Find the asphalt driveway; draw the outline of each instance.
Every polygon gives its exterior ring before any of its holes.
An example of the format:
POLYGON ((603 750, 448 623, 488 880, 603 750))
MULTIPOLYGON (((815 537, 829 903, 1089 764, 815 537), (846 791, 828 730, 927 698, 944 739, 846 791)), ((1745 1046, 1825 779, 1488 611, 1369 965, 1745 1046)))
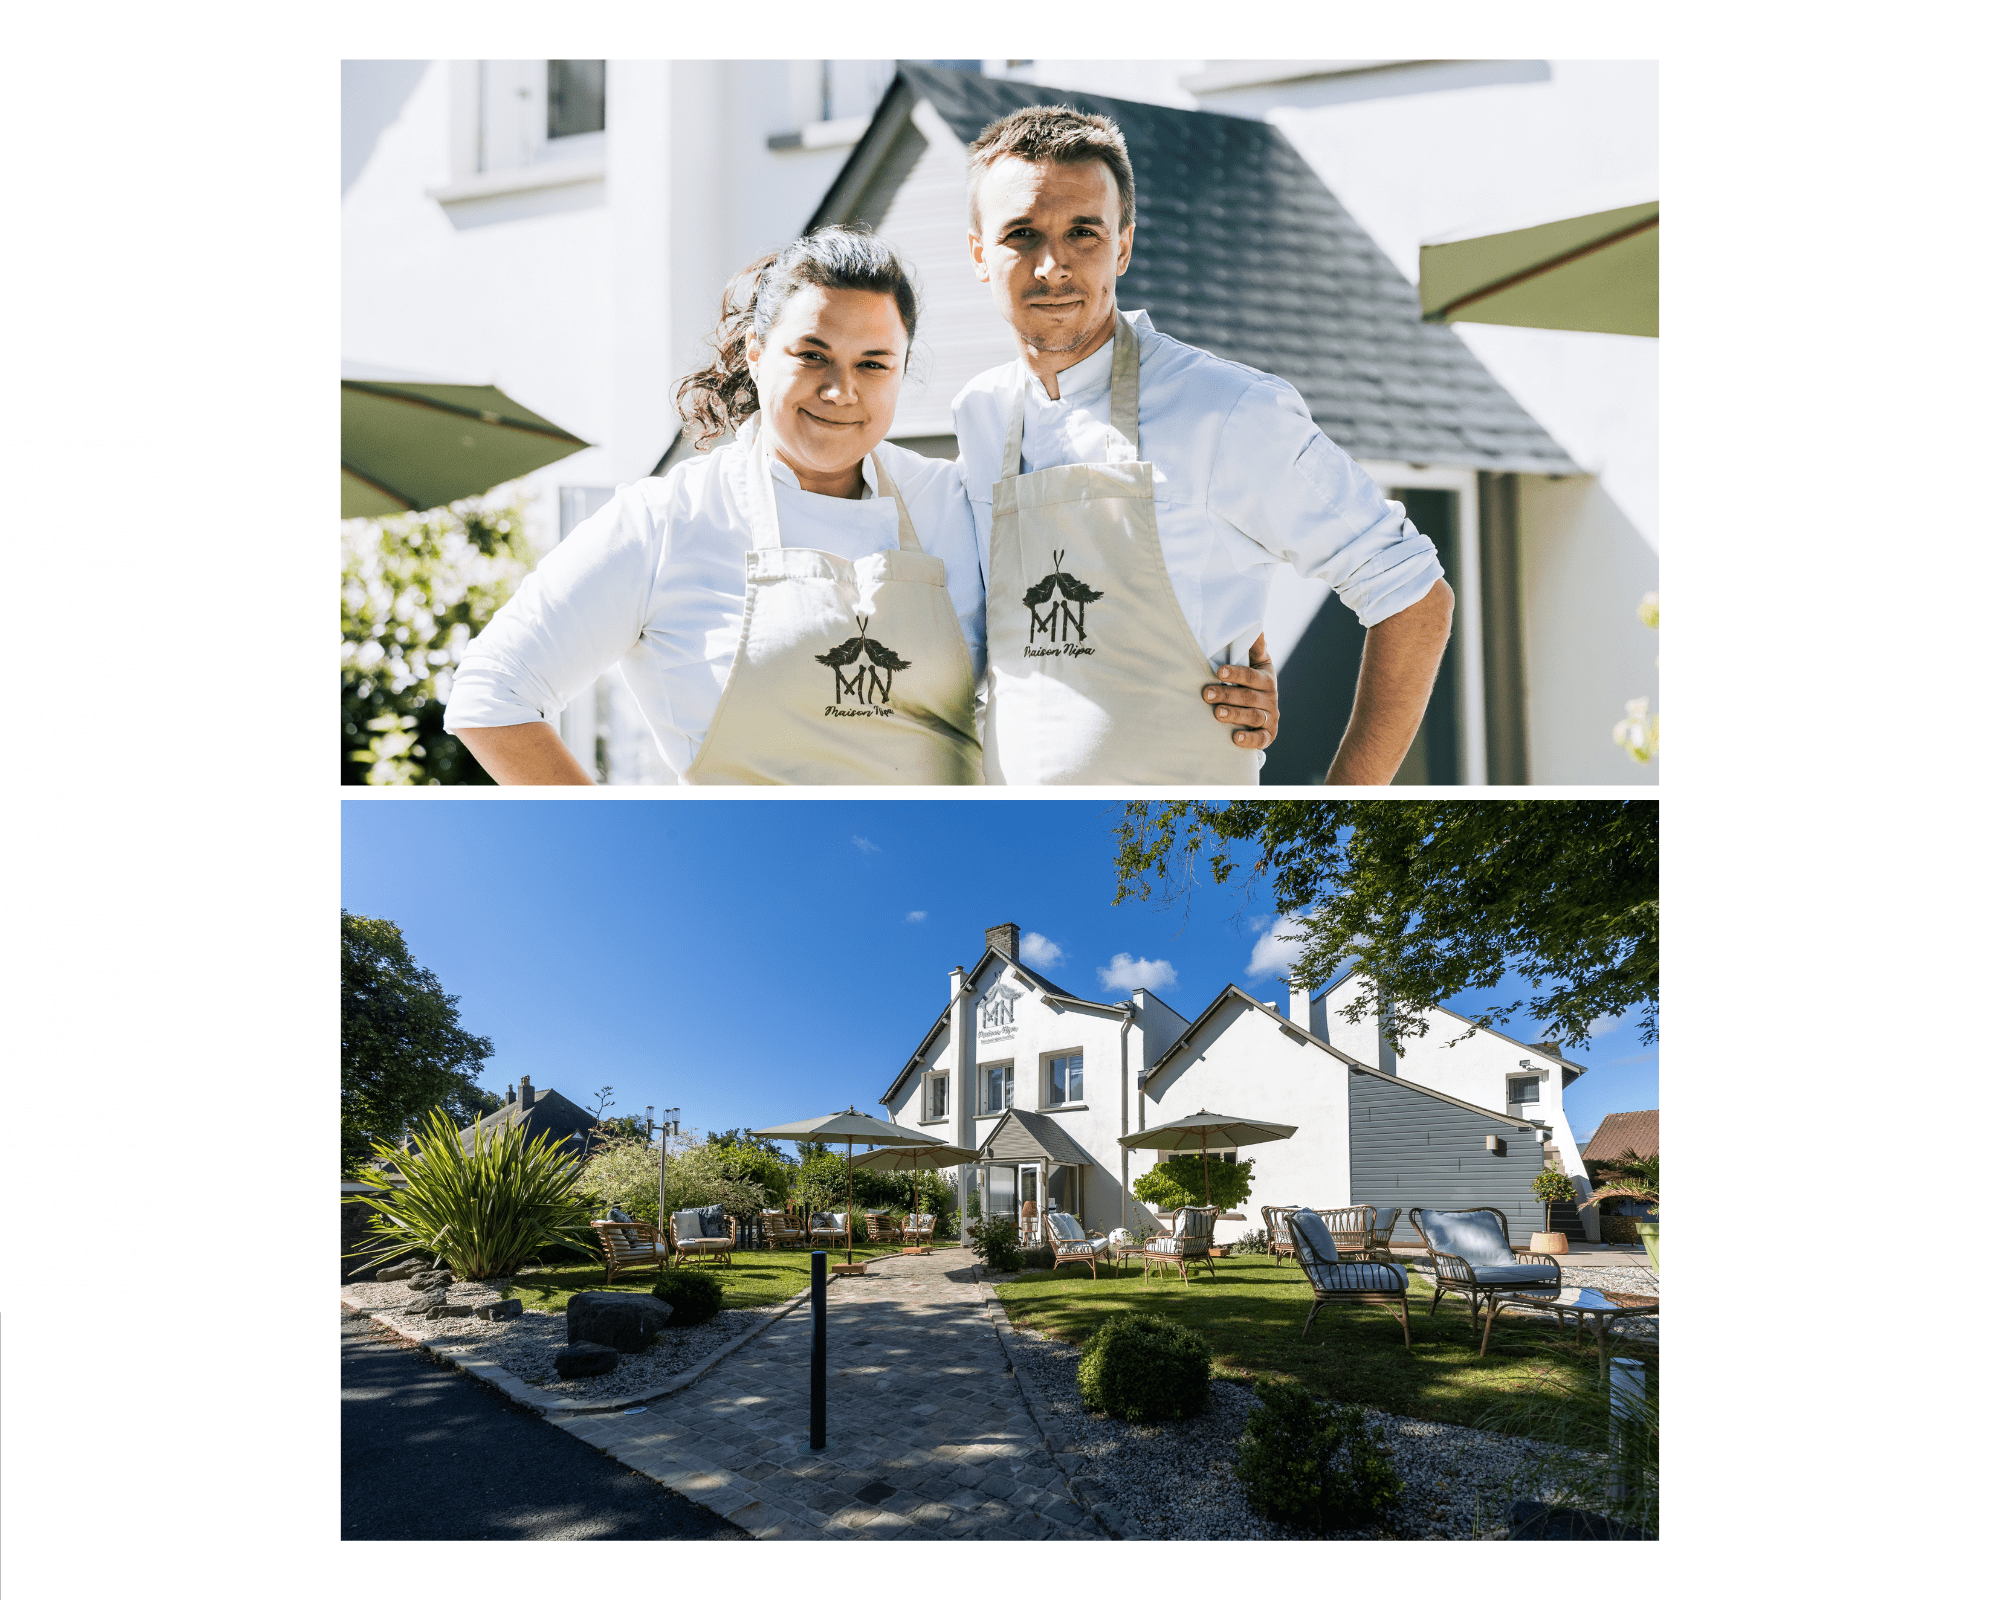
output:
POLYGON ((434 1364, 420 1352, 382 1335, 366 1317, 343 1314, 341 1321, 342 1433, 342 1537, 346 1540, 670 1540, 749 1538, 743 1529, 520 1408, 467 1376, 434 1364))

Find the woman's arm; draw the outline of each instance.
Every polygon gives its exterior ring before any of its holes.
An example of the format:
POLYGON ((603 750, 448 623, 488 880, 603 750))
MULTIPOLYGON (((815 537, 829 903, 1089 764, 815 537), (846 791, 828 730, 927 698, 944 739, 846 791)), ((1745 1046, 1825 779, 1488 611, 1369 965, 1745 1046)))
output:
POLYGON ((539 721, 507 726, 459 728, 456 736, 497 784, 509 786, 589 786, 593 781, 550 725, 539 721))

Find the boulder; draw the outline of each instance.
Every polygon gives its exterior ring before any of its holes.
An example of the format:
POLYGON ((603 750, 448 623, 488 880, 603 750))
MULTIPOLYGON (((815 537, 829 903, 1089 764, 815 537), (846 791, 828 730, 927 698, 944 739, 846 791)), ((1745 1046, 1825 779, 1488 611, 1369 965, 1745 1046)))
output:
POLYGON ((608 1346, 622 1353, 635 1354, 645 1349, 671 1322, 672 1308, 648 1294, 585 1290, 572 1296, 567 1305, 567 1341, 573 1345, 583 1341, 608 1346))
POLYGON ((559 1376, 567 1379, 597 1376, 610 1373, 616 1368, 619 1357, 617 1350, 589 1342, 575 1342, 557 1353, 554 1364, 559 1376))
POLYGON ((412 1256, 396 1264, 379 1268, 374 1275, 376 1281, 385 1282, 407 1280, 419 1272, 429 1270, 429 1264, 423 1258, 412 1256))
POLYGON ((413 1290, 420 1292, 427 1292, 449 1286, 454 1280, 449 1270, 441 1269, 425 1269, 411 1274, 406 1281, 413 1290))
POLYGON ((443 1289, 417 1294, 401 1308, 408 1315, 428 1319, 441 1315, 448 1296, 443 1289))
POLYGON ((511 1320, 522 1315, 524 1303, 516 1297, 493 1303, 486 1303, 473 1308, 470 1313, 475 1319, 496 1322, 511 1320))

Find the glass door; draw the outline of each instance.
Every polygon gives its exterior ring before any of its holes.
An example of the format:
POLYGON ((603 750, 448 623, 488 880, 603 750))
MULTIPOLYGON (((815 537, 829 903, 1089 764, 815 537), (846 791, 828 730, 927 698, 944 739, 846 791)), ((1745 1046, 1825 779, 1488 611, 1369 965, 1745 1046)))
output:
POLYGON ((1015 1172, 1014 1167, 993 1165, 986 1168, 986 1209, 989 1216, 1016 1216, 1015 1172))
POLYGON ((1040 1171, 1039 1164, 1022 1164, 1017 1168, 1020 1199, 1019 1235, 1026 1242, 1038 1242, 1041 1236, 1041 1197, 1038 1191, 1040 1171))

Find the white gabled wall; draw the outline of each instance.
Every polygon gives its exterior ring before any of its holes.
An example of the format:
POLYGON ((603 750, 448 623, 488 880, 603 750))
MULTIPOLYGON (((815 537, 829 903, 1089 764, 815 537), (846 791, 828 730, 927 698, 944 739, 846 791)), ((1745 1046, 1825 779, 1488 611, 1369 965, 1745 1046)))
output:
POLYGON ((917 276, 922 310, 914 354, 890 437, 907 438, 952 433, 951 401, 968 380, 984 370, 1013 361, 1017 354, 1008 326, 994 306, 988 286, 975 279, 967 241, 965 149, 927 102, 919 102, 911 120, 928 145, 916 166, 898 188, 876 231, 896 248, 917 276))
MULTIPOLYGON (((1272 1014, 1233 998, 1208 1019, 1182 1052, 1148 1080, 1144 1093, 1146 1124, 1153 1127, 1202 1110, 1297 1126, 1294 1137, 1243 1148, 1240 1156, 1255 1161, 1252 1193, 1244 1208, 1246 1222, 1218 1224, 1218 1238, 1226 1242, 1262 1225, 1261 1207, 1278 1203, 1328 1209, 1350 1204, 1349 1071, 1337 1058, 1288 1032, 1272 1014)), ((1134 1178, 1144 1167, 1135 1161, 1134 1178)))

